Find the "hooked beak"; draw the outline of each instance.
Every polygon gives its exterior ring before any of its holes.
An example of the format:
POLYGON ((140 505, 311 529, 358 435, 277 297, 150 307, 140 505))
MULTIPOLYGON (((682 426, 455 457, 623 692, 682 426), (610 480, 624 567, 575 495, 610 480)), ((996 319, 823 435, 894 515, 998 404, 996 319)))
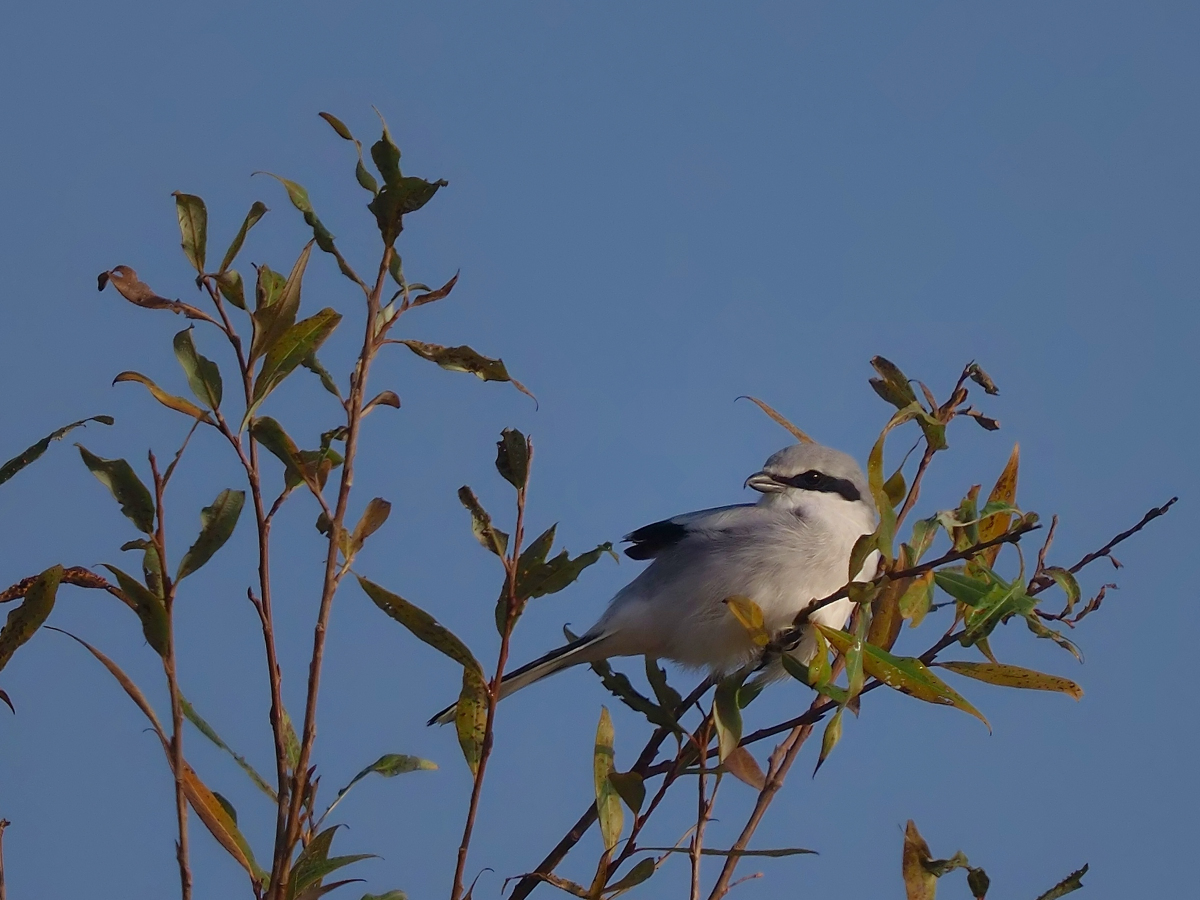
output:
POLYGON ((776 478, 765 472, 761 471, 750 476, 744 483, 744 487, 748 487, 764 494, 780 492, 787 487, 774 479, 776 478))

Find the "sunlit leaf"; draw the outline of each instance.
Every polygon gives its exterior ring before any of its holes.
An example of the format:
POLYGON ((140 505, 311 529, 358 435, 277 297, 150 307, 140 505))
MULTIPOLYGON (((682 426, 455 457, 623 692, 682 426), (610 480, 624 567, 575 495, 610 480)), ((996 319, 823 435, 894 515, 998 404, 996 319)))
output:
POLYGON ((419 356, 435 363, 443 369, 470 373, 484 381, 510 382, 519 390, 532 398, 533 396, 523 385, 511 377, 501 359, 492 359, 483 356, 467 346, 448 347, 414 340, 403 340, 402 343, 419 356))
POLYGON ((99 481, 107 487, 120 506, 122 512, 143 533, 152 535, 154 528, 155 504, 150 492, 138 478, 129 464, 123 459, 104 459, 93 454, 80 444, 76 444, 86 466, 99 481))
POLYGON ((198 777, 193 769, 185 761, 182 778, 185 795, 199 818, 225 850, 257 881, 264 881, 267 875, 256 863, 248 843, 239 830, 235 822, 217 798, 198 777))
POLYGON ((482 756, 489 702, 487 686, 482 675, 477 667, 464 665, 462 679, 462 687, 455 711, 456 731, 464 758, 473 775, 477 775, 482 756))
POLYGON ((886 425, 873 446, 868 458, 868 484, 879 514, 879 522, 876 532, 878 536, 876 547, 888 563, 892 560, 892 546, 894 537, 896 514, 884 488, 883 466, 885 441, 890 431, 922 414, 923 410, 914 398, 910 404, 898 410, 886 425))
POLYGON ((1083 695, 1083 690, 1078 684, 1066 678, 1012 665, 989 662, 985 663, 960 661, 948 661, 933 664, 971 678, 988 683, 1015 688, 1066 693, 1078 701, 1083 695))
POLYGON ((169 626, 163 600, 131 576, 114 566, 107 564, 103 565, 116 577, 120 588, 132 605, 141 623, 144 636, 147 642, 156 653, 165 658, 169 651, 169 626))
MULTIPOLYGON (((1019 467, 1019 443, 1013 449, 1002 471, 987 498, 988 505, 999 501, 1015 506, 1019 467)), ((979 542, 986 542, 997 538, 1008 530, 1012 518, 1011 514, 995 514, 979 524, 979 542)), ((981 557, 989 567, 994 565, 1002 545, 997 545, 984 551, 981 557)))
POLYGON ((885 482, 883 486, 883 490, 893 507, 899 507, 905 498, 907 493, 907 487, 903 473, 901 469, 897 469, 885 482))
POLYGON ((992 583, 966 574, 965 570, 961 568, 949 568, 939 570, 934 573, 934 582, 944 591, 958 601, 972 607, 978 606, 994 587, 992 583))
POLYGON ((530 448, 527 438, 521 432, 514 429, 504 429, 497 447, 496 468, 502 477, 518 489, 522 489, 527 481, 530 457, 530 448))
POLYGON ((380 609, 403 625, 418 638, 462 665, 482 675, 482 669, 465 644, 427 613, 400 597, 358 575, 358 582, 370 598, 380 609))
POLYGON ((619 841, 623 829, 624 815, 618 793, 609 778, 614 771, 614 731, 608 708, 603 706, 596 734, 594 753, 594 774, 596 805, 604 846, 610 853, 619 841))
POLYGON ((139 307, 153 309, 167 309, 191 319, 213 321, 209 315, 191 305, 159 296, 153 289, 138 278, 136 271, 126 265, 120 265, 109 271, 103 272, 98 276, 98 289, 103 290, 108 283, 112 283, 121 295, 128 301, 139 307))
POLYGON ((919 626, 932 607, 934 576, 932 570, 912 579, 898 603, 898 609, 902 617, 910 621, 910 627, 914 628, 919 626))
POLYGON ((245 492, 226 489, 217 496, 212 505, 201 510, 201 531, 197 539, 181 559, 176 577, 178 581, 201 568, 230 537, 236 525, 244 504, 245 492))
MULTIPOLYGON (((941 680, 919 659, 908 657, 898 657, 880 648, 864 643, 863 648, 863 667, 866 673, 893 688, 921 700, 934 704, 952 706, 978 718, 991 729, 985 718, 969 703, 941 680)), ((833 647, 844 654, 848 654, 855 642, 855 637, 844 632, 816 625, 833 647)))
POLYGON ((463 506, 470 512, 472 520, 472 532, 481 545, 498 556, 503 557, 506 553, 508 542, 508 534, 494 527, 490 515, 485 511, 472 490, 464 485, 458 491, 458 496, 463 506))
POLYGON ((764 618, 761 608, 749 597, 735 595, 727 598, 722 601, 746 631, 755 645, 759 647, 765 647, 769 644, 771 639, 764 627, 764 618))
POLYGON ((185 255, 199 273, 204 274, 207 236, 207 214, 204 202, 200 197, 176 191, 172 194, 176 200, 176 209, 182 240, 182 248, 185 255))
POLYGON ((1069 614, 1081 597, 1081 589, 1075 576, 1069 570, 1056 566, 1043 568, 1041 573, 1052 578, 1066 594, 1067 600, 1066 610, 1069 614))
POLYGON ((165 407, 211 424, 212 420, 208 412, 186 399, 169 393, 163 390, 147 377, 135 371, 125 371, 117 375, 112 383, 135 382, 146 386, 153 397, 165 407))
POLYGON ((64 572, 62 565, 56 565, 42 572, 27 590, 23 602, 9 612, 4 626, 0 631, 0 669, 4 668, 18 648, 29 640, 48 617, 54 606, 57 590, 64 572))
POLYGON ((369 501, 351 536, 352 553, 357 553, 361 548, 368 537, 379 529, 386 521, 390 514, 391 503, 381 498, 376 497, 369 501))
MULTIPOLYGON (((850 698, 846 690, 831 682, 831 669, 826 649, 818 652, 813 665, 807 667, 789 654, 783 654, 779 659, 785 671, 795 679, 808 686, 842 706, 846 705, 850 698)), ((820 640, 824 640, 823 635, 820 640)))
POLYGON ((15 457, 0 465, 0 484, 7 482, 20 471, 44 454, 51 442, 59 440, 73 429, 84 426, 89 422, 94 421, 107 425, 112 425, 114 421, 111 416, 96 416, 75 422, 58 429, 40 440, 15 457))
MULTIPOLYGON (((243 246, 246 237, 249 231, 265 214, 269 210, 262 202, 255 201, 226 252, 218 272, 218 276, 226 273, 243 246)), ((244 309, 244 303, 238 305, 244 309)))

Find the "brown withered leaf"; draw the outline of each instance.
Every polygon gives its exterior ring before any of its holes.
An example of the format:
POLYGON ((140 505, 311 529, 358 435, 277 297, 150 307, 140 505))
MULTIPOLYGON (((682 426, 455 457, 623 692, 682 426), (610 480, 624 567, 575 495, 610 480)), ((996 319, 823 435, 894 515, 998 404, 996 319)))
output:
POLYGON ((107 284, 111 283, 126 300, 140 307, 154 309, 167 309, 191 319, 213 321, 207 314, 188 304, 162 297, 154 292, 152 288, 138 278, 136 271, 126 265, 120 265, 111 270, 99 274, 98 279, 98 290, 103 291, 107 284))
POLYGON ((415 307, 442 299, 449 295, 453 289, 458 279, 460 273, 456 272, 454 276, 444 285, 440 288, 414 297, 411 302, 411 307, 415 307))

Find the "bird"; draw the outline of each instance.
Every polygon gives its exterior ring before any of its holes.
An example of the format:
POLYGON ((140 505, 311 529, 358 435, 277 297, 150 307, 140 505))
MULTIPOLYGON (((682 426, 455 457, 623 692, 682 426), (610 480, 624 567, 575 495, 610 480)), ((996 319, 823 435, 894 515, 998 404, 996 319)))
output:
MULTIPOLYGON (((743 485, 762 494, 757 503, 724 506, 687 513, 644 526, 625 536, 627 557, 652 563, 613 597, 600 619, 584 635, 505 675, 499 691, 502 698, 565 668, 621 656, 644 656, 672 661, 688 669, 705 669, 718 678, 757 661, 762 651, 723 601, 735 595, 751 598, 762 611, 764 629, 774 635, 790 627, 797 615, 814 602, 836 592, 847 583, 850 554, 859 536, 874 532, 878 518, 867 480, 857 462, 848 454, 812 441, 791 445, 774 454, 743 485)), ((853 601, 844 597, 814 612, 808 622, 841 629, 849 619, 853 601)), ((790 654, 805 665, 815 656, 817 645, 814 629, 806 625, 790 654)), ((853 580, 871 580, 877 573, 880 554, 873 550, 853 580)), ((454 705, 431 718, 429 724, 454 722, 454 705)), ((758 676, 770 681, 784 674, 778 660, 758 676)))

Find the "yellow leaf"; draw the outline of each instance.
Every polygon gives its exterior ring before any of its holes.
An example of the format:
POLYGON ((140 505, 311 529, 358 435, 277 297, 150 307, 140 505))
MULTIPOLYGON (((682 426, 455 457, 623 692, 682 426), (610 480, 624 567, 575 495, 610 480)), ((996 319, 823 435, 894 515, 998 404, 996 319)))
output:
POLYGON ((761 608, 750 598, 738 595, 725 598, 724 602, 738 621, 746 630, 754 643, 760 647, 765 647, 770 641, 770 636, 764 628, 764 618, 761 608))
MULTIPOLYGON (((988 503, 999 501, 1015 505, 1019 464, 1019 444, 1015 444, 1006 464, 987 499, 988 503)), ((985 542, 1000 536, 1008 530, 1012 518, 1010 513, 995 514, 979 523, 979 542, 985 542)), ((983 558, 988 566, 993 566, 1002 545, 997 545, 984 551, 983 558)))

